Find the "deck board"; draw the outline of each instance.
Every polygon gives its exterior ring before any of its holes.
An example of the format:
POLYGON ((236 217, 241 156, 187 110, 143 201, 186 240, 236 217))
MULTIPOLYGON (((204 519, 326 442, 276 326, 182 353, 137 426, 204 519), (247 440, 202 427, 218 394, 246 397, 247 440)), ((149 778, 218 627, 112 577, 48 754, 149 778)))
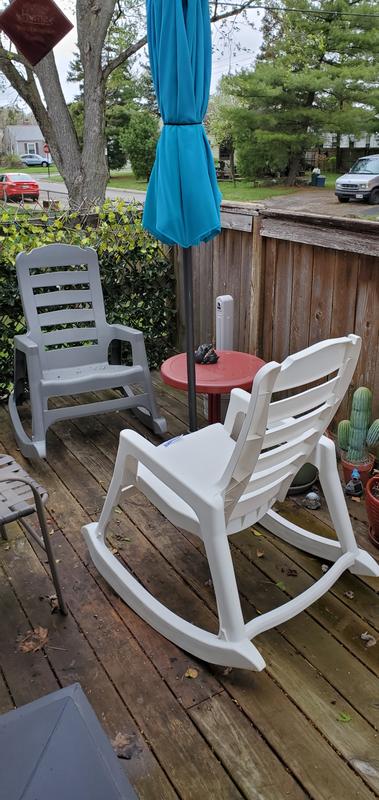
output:
MULTIPOLYGON (((112 741, 117 743, 122 762, 139 796, 147 800, 215 798, 261 800, 312 798, 318 800, 379 797, 379 765, 376 729, 379 725, 379 644, 366 650, 359 633, 379 630, 379 604, 375 583, 345 574, 326 597, 296 619, 259 637, 258 644, 267 662, 267 671, 258 674, 209 666, 181 651, 146 625, 111 591, 90 562, 79 527, 97 517, 111 476, 120 430, 128 425, 157 441, 130 413, 118 413, 57 423, 48 434, 48 461, 26 465, 50 492, 46 511, 70 612, 67 621, 51 611, 47 598, 53 591, 42 551, 27 541, 18 526, 13 526, 9 544, 0 544, 0 602, 8 614, 0 614, 0 712, 79 679, 112 741), (44 650, 30 655, 18 652, 17 636, 36 624, 49 628, 49 640, 44 650), (197 669, 196 679, 186 677, 188 666, 197 669), (350 714, 350 722, 341 722, 341 713, 350 714), (353 591, 354 599, 346 597, 347 590, 353 591)), ((201 542, 178 531, 138 493, 122 504, 112 529, 112 546, 144 585, 176 611, 213 630, 216 624, 215 601, 201 542)), ((233 552, 244 611, 249 617, 286 600, 308 586, 320 573, 320 562, 265 533, 259 538, 246 531, 233 538, 233 552)), ((169 436, 186 431, 186 395, 164 386, 154 377, 159 401, 168 421, 169 436)), ((286 501, 284 513, 311 522, 328 536, 329 529, 324 507, 318 517, 310 514, 293 500, 286 501)), ((15 445, 4 408, 0 410, 0 447, 22 461, 15 445)), ((357 524, 361 539, 366 534, 363 508, 359 506, 357 524)))

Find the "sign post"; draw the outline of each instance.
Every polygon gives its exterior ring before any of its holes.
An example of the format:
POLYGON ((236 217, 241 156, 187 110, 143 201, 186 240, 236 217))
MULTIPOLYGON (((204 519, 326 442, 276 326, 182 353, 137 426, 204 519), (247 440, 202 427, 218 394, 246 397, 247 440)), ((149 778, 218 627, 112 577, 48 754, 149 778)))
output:
MULTIPOLYGON (((50 154, 50 152, 49 145, 46 143, 44 143, 43 148, 43 150, 46 155, 50 154)), ((50 179, 50 163, 48 159, 47 161, 48 172, 48 176, 50 179)))

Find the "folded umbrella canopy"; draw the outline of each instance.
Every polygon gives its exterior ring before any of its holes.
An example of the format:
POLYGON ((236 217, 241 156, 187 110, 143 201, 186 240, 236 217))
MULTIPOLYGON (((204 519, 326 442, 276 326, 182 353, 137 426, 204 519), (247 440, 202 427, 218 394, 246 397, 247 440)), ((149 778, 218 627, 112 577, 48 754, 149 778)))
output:
POLYGON ((183 248, 184 292, 186 315, 187 361, 189 397, 190 429, 196 429, 195 377, 193 327, 192 270, 191 246, 210 240, 220 232, 220 209, 221 195, 218 188, 212 152, 202 124, 208 105, 211 73, 211 35, 208 0, 147 0, 147 25, 150 62, 154 84, 163 121, 163 126, 147 192, 143 218, 144 227, 165 244, 179 244, 183 248))

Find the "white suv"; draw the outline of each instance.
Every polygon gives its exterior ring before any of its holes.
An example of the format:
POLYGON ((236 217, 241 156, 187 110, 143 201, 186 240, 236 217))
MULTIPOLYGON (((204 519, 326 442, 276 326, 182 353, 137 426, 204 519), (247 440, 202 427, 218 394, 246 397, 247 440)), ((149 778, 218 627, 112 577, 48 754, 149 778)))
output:
POLYGON ((335 193, 340 203, 347 202, 351 199, 359 200, 363 200, 372 204, 379 204, 379 154, 363 157, 358 159, 351 168, 349 172, 337 179, 335 187, 335 193))

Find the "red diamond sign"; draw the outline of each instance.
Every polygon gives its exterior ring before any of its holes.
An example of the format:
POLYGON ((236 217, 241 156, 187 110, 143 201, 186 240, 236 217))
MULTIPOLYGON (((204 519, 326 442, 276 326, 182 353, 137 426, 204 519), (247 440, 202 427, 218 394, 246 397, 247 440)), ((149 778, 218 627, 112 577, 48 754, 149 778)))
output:
POLYGON ((0 27, 21 53, 34 66, 45 57, 62 38, 73 28, 72 24, 52 0, 14 0, 0 16, 0 27))

